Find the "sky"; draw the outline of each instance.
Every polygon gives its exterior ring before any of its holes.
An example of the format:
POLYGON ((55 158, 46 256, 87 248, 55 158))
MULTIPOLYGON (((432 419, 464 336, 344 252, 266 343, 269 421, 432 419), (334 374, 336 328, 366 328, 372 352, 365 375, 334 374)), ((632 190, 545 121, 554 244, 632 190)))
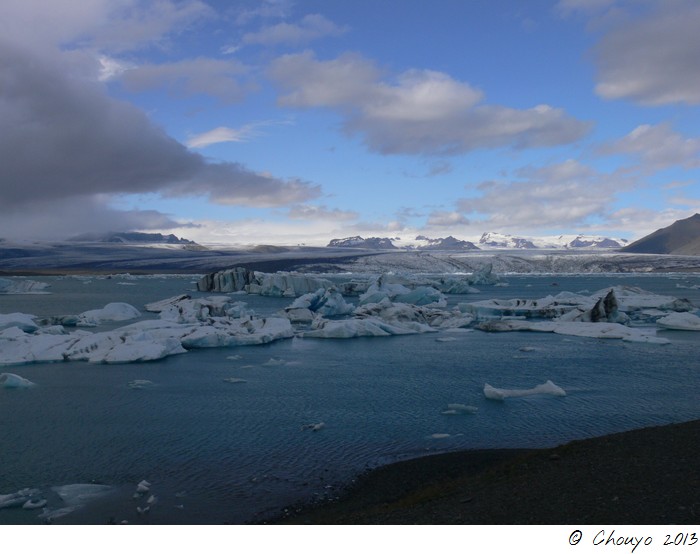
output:
POLYGON ((418 235, 476 240, 485 231, 528 237, 578 233, 634 239, 700 211, 700 2, 696 0, 358 0, 351 2, 324 0, 4 0, 0 4, 0 237, 9 240, 58 240, 85 233, 133 230, 176 234, 204 244, 327 244, 330 239, 358 235, 413 239, 418 235))

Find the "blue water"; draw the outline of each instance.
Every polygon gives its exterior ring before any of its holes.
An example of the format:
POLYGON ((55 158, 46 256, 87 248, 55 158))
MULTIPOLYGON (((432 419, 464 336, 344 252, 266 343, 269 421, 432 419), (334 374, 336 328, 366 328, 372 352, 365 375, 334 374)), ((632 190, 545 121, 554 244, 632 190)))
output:
MULTIPOLYGON (((3 367, 38 384, 29 390, 0 390, 0 495, 31 487, 47 491, 51 507, 61 505, 48 491, 54 486, 76 483, 96 483, 113 486, 113 492, 54 522, 59 523, 106 523, 111 519, 136 523, 240 523, 269 516, 289 504, 337 495, 340 487, 364 469, 399 459, 464 448, 545 447, 585 437, 700 418, 700 337, 696 332, 660 331, 673 343, 663 346, 535 333, 495 333, 469 332, 342 340, 290 339, 262 346, 199 350, 147 364, 95 365, 79 362, 3 367), (486 382, 498 388, 530 388, 549 379, 566 390, 567 397, 525 397, 496 402, 485 399, 481 390, 486 382), (135 512, 145 499, 132 499, 138 481, 148 480, 158 501, 146 516, 135 512), (449 402, 477 406, 476 415, 446 416, 441 414, 449 402), (135 390, 127 384, 137 378, 152 381, 154 386, 135 390), (303 425, 323 421, 326 427, 318 432, 302 429, 303 425), (450 343, 435 340, 448 335, 459 339, 450 343), (229 377, 245 379, 244 383, 224 382, 229 377), (435 433, 451 435, 440 439, 430 437, 435 433)), ((125 301, 138 306, 193 289, 191 276, 129 280, 119 279, 49 279, 51 295, 0 296, 0 313, 20 311, 37 315, 69 314, 100 307, 111 301, 125 301)), ((616 283, 690 299, 700 307, 700 290, 676 287, 700 284, 698 276, 508 276, 509 287, 482 287, 481 294, 450 298, 451 302, 488 298, 536 298, 566 290, 591 292, 616 283)), ((289 304, 291 300, 241 296, 258 313, 267 315, 289 304)), ((0 509, 0 523, 40 523, 39 511, 0 509)))

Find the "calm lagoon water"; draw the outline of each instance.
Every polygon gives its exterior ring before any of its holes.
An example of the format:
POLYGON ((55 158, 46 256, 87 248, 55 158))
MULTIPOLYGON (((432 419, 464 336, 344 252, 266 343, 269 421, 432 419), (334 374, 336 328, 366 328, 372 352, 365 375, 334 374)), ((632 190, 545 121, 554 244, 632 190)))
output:
MULTIPOLYGON (((342 340, 292 339, 261 346, 200 350, 146 364, 98 365, 76 362, 5 367, 1 371, 17 373, 38 384, 30 390, 0 390, 0 495, 30 487, 44 490, 51 508, 62 504, 50 487, 78 483, 110 485, 111 492, 54 523, 107 523, 111 519, 133 523, 241 523, 267 517, 290 504, 337 495, 340 487, 365 469, 396 460, 457 449, 552 446, 575 439, 700 417, 700 335, 689 332, 662 331, 673 343, 665 346, 534 333, 496 333, 469 332, 342 340), (530 388, 549 379, 566 390, 567 397, 535 396, 496 402, 483 398, 484 383, 501 388, 530 388), (145 498, 132 498, 139 481, 147 479, 157 500, 148 514, 138 515, 136 508, 145 506, 145 498), (448 402, 477 406, 476 415, 443 416, 448 402), (135 390, 127 385, 137 379, 152 381, 154 385, 135 390), (319 432, 302 429, 305 424, 325 422, 319 432), (234 377, 246 382, 232 383, 223 380, 234 377), (458 339, 447 343, 435 339, 447 337, 458 339)), ((140 308, 146 303, 193 290, 193 277, 126 278, 45 278, 51 285, 48 295, 0 296, 0 313, 23 312, 41 316, 77 313, 116 301, 126 301, 140 308)), ((451 302, 490 298, 536 298, 566 290, 592 292, 618 283, 689 299, 700 307, 700 289, 700 276, 626 275, 560 276, 508 276, 508 287, 481 287, 481 294, 450 298, 451 302)), ((0 524, 41 523, 40 510, 0 509, 0 524)), ((262 315, 273 313, 292 302, 287 299, 236 296, 262 315)))

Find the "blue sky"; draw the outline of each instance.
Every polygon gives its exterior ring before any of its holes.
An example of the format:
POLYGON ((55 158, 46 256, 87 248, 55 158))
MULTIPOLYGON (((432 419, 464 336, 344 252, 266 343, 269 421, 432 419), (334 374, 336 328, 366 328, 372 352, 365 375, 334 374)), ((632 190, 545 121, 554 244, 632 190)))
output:
POLYGON ((7 0, 0 6, 0 202, 0 238, 58 239, 82 233, 127 230, 172 232, 207 244, 326 244, 331 238, 355 235, 412 238, 419 234, 473 239, 488 231, 530 236, 581 233, 636 238, 700 210, 700 55, 700 5, 694 0, 517 0, 353 1, 66 0, 62 1, 7 0))

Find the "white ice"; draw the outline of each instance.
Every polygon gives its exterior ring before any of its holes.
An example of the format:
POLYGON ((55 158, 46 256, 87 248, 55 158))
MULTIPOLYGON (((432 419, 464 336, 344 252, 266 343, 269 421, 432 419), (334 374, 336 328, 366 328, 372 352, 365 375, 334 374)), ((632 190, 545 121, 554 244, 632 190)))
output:
POLYGON ((15 374, 11 373, 2 373, 0 376, 0 386, 7 389, 16 388, 29 388, 35 386, 35 384, 27 379, 15 374))
POLYGON ((48 288, 49 284, 28 279, 14 280, 0 278, 0 294, 47 294, 44 289, 48 288))
POLYGON ((536 395, 549 395, 562 397, 567 395, 561 387, 555 385, 550 379, 543 384, 538 385, 530 389, 502 389, 496 388, 487 383, 485 385, 483 391, 486 398, 494 400, 503 400, 512 397, 522 397, 536 395))
POLYGON ((102 324, 104 322, 116 322, 125 321, 137 318, 141 316, 139 310, 129 304, 121 302, 108 303, 103 309, 89 310, 78 315, 78 326, 94 326, 102 324))
POLYGON ((657 325, 666 329, 693 331, 700 331, 700 317, 694 314, 686 312, 681 313, 672 313, 656 321, 657 325))

